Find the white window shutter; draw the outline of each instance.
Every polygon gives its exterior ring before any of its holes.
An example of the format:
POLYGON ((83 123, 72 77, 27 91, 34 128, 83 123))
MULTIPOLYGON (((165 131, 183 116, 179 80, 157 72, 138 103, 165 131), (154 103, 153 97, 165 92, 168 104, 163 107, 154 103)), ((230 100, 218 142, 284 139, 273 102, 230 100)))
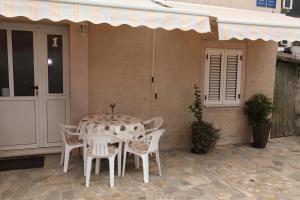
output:
POLYGON ((222 102, 223 95, 222 94, 222 81, 223 83, 222 76, 223 72, 222 67, 223 69, 224 55, 224 51, 219 49, 208 49, 207 52, 206 60, 206 64, 205 87, 205 103, 206 105, 210 105, 221 104, 222 102))
POLYGON ((239 104, 240 102, 240 91, 241 75, 242 55, 242 51, 240 50, 226 50, 225 52, 224 75, 224 87, 223 96, 224 94, 223 104, 233 105, 235 104, 239 104))

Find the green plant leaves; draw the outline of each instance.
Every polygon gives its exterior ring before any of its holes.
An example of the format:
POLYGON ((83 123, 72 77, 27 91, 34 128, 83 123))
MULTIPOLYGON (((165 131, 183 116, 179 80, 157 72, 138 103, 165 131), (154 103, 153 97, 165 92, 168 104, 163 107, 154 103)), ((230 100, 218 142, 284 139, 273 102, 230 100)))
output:
POLYGON ((194 92, 195 100, 193 104, 189 106, 189 110, 190 109, 192 113, 193 111, 194 117, 195 117, 197 121, 202 121, 203 112, 201 100, 201 92, 198 86, 196 84, 192 87, 194 88, 194 92))
POLYGON ((266 95, 259 93, 261 94, 257 94, 250 98, 246 103, 245 109, 244 110, 248 117, 249 124, 254 127, 262 126, 263 125, 269 124, 271 123, 269 117, 273 109, 272 102, 270 98, 269 99, 266 95))
POLYGON ((215 147, 216 143, 219 138, 219 129, 215 129, 211 123, 209 123, 201 121, 202 122, 194 122, 192 125, 192 141, 194 148, 193 146, 193 151, 196 153, 202 154, 206 153, 211 149, 215 147))

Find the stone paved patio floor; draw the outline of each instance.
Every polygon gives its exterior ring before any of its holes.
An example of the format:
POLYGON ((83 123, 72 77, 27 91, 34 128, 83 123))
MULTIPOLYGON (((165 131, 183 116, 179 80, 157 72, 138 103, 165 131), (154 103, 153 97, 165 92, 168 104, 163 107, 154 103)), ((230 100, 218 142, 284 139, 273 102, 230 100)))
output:
POLYGON ((71 157, 69 172, 64 174, 59 164, 59 155, 50 155, 46 157, 45 167, 40 169, 31 169, 0 172, 0 200, 13 199, 19 200, 24 199, 48 200, 69 199, 90 199, 109 200, 120 199, 124 200, 177 199, 201 199, 208 200, 212 199, 225 200, 229 199, 238 200, 245 199, 270 200, 277 199, 281 200, 300 199, 300 137, 291 137, 271 140, 267 148, 262 150, 255 149, 245 145, 234 145, 220 146, 215 150, 206 155, 194 155, 187 151, 175 151, 161 152, 161 157, 164 177, 159 177, 156 165, 152 157, 150 164, 150 184, 143 183, 142 169, 135 169, 132 158, 128 163, 125 178, 116 177, 114 189, 109 187, 108 169, 108 163, 102 162, 101 171, 99 175, 92 174, 89 188, 84 187, 84 179, 82 171, 82 160, 77 157, 71 157))

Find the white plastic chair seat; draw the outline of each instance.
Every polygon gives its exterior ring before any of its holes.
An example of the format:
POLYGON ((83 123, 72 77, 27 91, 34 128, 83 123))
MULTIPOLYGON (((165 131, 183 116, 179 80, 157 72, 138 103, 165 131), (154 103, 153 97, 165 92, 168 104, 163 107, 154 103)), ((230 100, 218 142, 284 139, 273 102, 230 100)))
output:
MULTIPOLYGON (((113 145, 110 145, 108 146, 109 156, 113 156, 114 154, 118 153, 118 147, 117 147, 113 145)), ((90 156, 97 157, 97 155, 94 155, 92 151, 93 151, 93 146, 89 146, 87 149, 87 153, 89 157, 90 156)))
POLYGON ((76 136, 71 136, 67 138, 66 137, 67 144, 73 146, 81 144, 83 144, 83 141, 78 138, 80 137, 76 136))
POLYGON ((149 144, 147 142, 140 140, 135 140, 131 141, 128 145, 129 149, 127 150, 130 152, 134 152, 140 154, 144 154, 148 151, 149 147, 149 144))

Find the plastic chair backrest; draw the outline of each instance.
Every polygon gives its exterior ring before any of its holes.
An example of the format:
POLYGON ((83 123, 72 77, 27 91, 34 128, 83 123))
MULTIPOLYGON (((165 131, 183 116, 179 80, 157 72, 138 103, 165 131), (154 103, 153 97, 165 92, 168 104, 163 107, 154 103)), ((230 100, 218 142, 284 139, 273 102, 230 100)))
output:
POLYGON ((66 144, 67 144, 67 130, 68 132, 66 125, 62 124, 59 124, 61 134, 63 142, 66 144))
POLYGON ((148 141, 149 145, 148 152, 153 152, 158 150, 159 148, 159 142, 160 138, 165 131, 165 129, 162 129, 155 131, 145 136, 146 141, 148 141))
POLYGON ((151 119, 143 122, 145 124, 143 125, 152 124, 152 125, 148 130, 146 129, 147 132, 155 131, 157 130, 161 127, 163 123, 163 119, 160 117, 155 117, 151 119))
MULTIPOLYGON (((109 134, 103 133, 95 133, 93 134, 88 134, 85 138, 87 145, 91 148, 92 148, 91 152, 92 156, 107 157, 110 155, 108 145, 114 143, 118 143, 122 141, 119 138, 109 134)), ((119 146, 120 148, 120 145, 119 146)))

